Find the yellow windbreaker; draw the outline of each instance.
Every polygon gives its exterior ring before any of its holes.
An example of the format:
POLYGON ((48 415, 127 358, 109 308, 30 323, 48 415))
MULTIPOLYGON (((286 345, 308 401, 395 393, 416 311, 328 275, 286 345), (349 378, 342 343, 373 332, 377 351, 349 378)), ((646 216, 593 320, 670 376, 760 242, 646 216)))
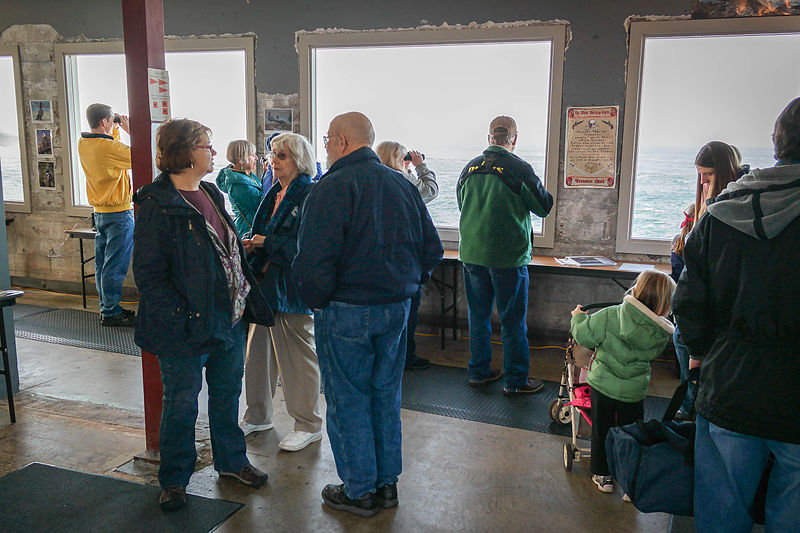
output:
POLYGON ((131 168, 131 157, 130 148, 124 144, 107 135, 89 133, 83 134, 78 144, 78 151, 82 167, 86 176, 86 182, 89 203, 94 207, 95 212, 106 213, 125 211, 133 208, 132 199, 132 182, 127 170, 131 168))

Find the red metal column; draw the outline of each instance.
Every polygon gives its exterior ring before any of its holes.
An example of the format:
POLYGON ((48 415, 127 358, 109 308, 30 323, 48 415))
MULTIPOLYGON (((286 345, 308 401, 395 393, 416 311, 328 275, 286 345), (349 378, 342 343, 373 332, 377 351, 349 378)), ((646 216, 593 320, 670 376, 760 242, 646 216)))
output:
MULTIPOLYGON (((133 190, 153 181, 153 162, 149 100, 148 68, 165 69, 165 55, 163 7, 162 0, 122 0, 123 22, 128 92, 132 161, 133 190)), ((158 461, 158 449, 159 429, 162 407, 162 387, 158 360, 154 355, 143 351, 142 356, 146 441, 146 451, 136 458, 152 461, 158 461)))

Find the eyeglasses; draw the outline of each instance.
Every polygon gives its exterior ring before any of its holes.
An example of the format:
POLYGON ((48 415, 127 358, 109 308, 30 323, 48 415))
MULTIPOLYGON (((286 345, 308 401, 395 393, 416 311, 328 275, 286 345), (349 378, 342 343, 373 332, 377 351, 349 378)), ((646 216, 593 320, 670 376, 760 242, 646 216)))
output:
POLYGON ((339 136, 339 134, 335 134, 337 135, 323 136, 323 139, 324 147, 328 147, 327 146, 331 140, 339 136))
POLYGON ((289 156, 286 152, 280 151, 282 152, 276 152, 272 151, 268 153, 268 157, 271 159, 277 158, 278 160, 282 161, 288 158, 289 156))
POLYGON ((205 149, 211 151, 213 151, 213 146, 209 144, 210 145, 194 145, 195 148, 205 149))

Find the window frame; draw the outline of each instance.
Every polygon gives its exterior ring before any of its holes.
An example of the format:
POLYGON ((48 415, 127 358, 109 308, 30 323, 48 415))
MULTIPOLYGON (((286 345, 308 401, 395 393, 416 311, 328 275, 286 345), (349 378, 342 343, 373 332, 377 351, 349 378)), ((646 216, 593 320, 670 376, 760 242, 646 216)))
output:
MULTIPOLYGON (((68 85, 68 80, 75 79, 67 75, 70 67, 67 57, 74 55, 91 55, 124 53, 124 41, 113 41, 69 43, 55 43, 55 50, 59 91, 58 100, 64 122, 61 129, 64 152, 64 174, 70 178, 65 180, 65 211, 68 216, 88 217, 92 212, 93 208, 75 204, 73 192, 74 182, 73 165, 77 164, 77 143, 81 128, 73 122, 74 113, 68 102, 75 102, 74 93, 76 88, 68 85)), ((165 43, 165 52, 219 51, 236 50, 244 50, 246 61, 245 98, 247 118, 247 139, 256 145, 256 103, 255 80, 255 36, 243 36, 242 37, 180 38, 166 38, 165 43)))
POLYGON ((620 169, 620 190, 616 237, 616 251, 623 253, 641 253, 653 255, 670 255, 671 241, 655 239, 635 239, 631 237, 633 217, 633 200, 635 192, 634 174, 636 162, 644 53, 646 39, 664 37, 687 37, 753 35, 776 33, 800 33, 800 16, 772 16, 764 17, 699 20, 631 21, 629 33, 629 49, 627 67, 621 164, 620 169))
POLYGON ((20 153, 20 165, 22 177, 23 201, 8 201, 3 198, 5 211, 19 213, 32 213, 29 167, 30 163, 27 144, 26 127, 26 118, 22 87, 22 76, 19 47, 15 44, 0 44, 0 56, 10 56, 12 60, 17 110, 18 133, 20 153))
MULTIPOLYGON (((316 113, 312 97, 314 93, 315 49, 336 48, 436 45, 503 43, 531 41, 551 41, 551 51, 550 92, 548 106, 548 123, 545 149, 546 173, 542 176, 546 190, 555 198, 551 215, 543 219, 542 234, 534 236, 534 246, 538 248, 550 248, 554 246, 556 224, 555 201, 560 173, 559 167, 564 65, 568 23, 559 22, 520 26, 436 29, 432 30, 412 29, 351 31, 347 30, 326 33, 298 32, 296 36, 296 46, 299 56, 300 83, 299 94, 301 133, 311 140, 316 139, 315 123, 312 119, 316 113)), ((459 241, 459 228, 437 227, 440 237, 448 248, 459 241)))

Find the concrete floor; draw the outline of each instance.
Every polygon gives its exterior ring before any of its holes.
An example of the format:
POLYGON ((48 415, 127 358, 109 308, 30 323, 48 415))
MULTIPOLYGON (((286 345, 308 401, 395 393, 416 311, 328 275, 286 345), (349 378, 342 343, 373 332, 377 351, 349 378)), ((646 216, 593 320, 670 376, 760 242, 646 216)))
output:
MULTIPOLYGON (((589 480, 588 459, 577 463, 570 474, 561 466, 563 437, 402 410, 404 469, 399 482, 400 506, 367 520, 324 507, 319 492, 325 484, 339 482, 327 437, 297 453, 278 451, 277 444, 292 428, 280 391, 275 400, 275 429, 248 436, 248 452, 252 463, 271 475, 267 486, 255 491, 228 479, 220 480, 211 466, 204 392, 200 401, 197 440, 201 460, 188 488, 189 493, 241 502, 246 505, 218 529, 224 532, 260 531, 267 528, 278 531, 570 531, 647 532, 668 531, 669 516, 661 514, 641 514, 630 504, 622 502, 619 490, 612 495, 600 493, 589 480)), ((131 464, 131 458, 145 447, 140 358, 125 355, 17 339, 21 391, 17 396, 17 424, 10 425, 5 402, 0 403, 0 477, 33 461, 154 484, 154 471, 131 464)), ((464 366, 467 355, 466 341, 449 341, 445 352, 439 349, 437 334, 418 335, 419 355, 450 366, 464 366)), ((564 358, 560 349, 532 351, 533 375, 556 381, 564 358)), ((671 363, 655 363, 651 393, 669 393, 677 384, 671 363)), ((80 298, 28 292, 21 303, 81 308, 80 298)))

